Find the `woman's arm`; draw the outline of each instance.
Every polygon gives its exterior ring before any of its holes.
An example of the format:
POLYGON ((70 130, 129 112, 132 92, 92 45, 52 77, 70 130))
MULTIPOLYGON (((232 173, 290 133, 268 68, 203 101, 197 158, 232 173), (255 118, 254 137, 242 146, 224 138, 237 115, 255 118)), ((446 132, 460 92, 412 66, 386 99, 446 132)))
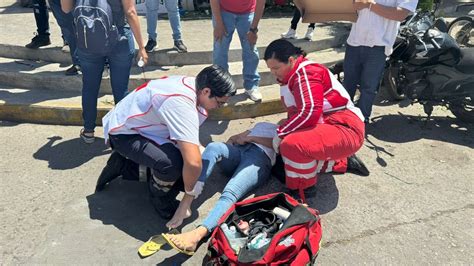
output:
MULTIPOLYGON (((143 41, 140 29, 140 25, 138 17, 135 6, 135 1, 133 0, 122 0, 122 5, 128 22, 130 26, 136 41, 138 45, 138 51, 137 58, 139 59, 141 58, 144 62, 146 65, 148 58, 148 56, 145 50, 143 41)), ((64 1, 66 0, 62 0, 60 1, 64 1)))
POLYGON ((277 128, 277 133, 280 138, 284 138, 286 135, 299 129, 311 127, 316 125, 322 114, 323 100, 323 93, 324 89, 323 80, 328 71, 322 67, 309 65, 296 72, 296 79, 291 80, 289 84, 295 100, 296 107, 298 111, 290 117, 277 128))
POLYGON ((226 143, 234 145, 234 144, 243 145, 249 142, 245 142, 245 140, 247 136, 250 132, 248 130, 241 133, 231 136, 226 143))
POLYGON ((249 143, 253 143, 260 144, 269 148, 273 149, 273 147, 272 143, 273 139, 271 138, 262 137, 252 136, 247 136, 247 142, 249 143))

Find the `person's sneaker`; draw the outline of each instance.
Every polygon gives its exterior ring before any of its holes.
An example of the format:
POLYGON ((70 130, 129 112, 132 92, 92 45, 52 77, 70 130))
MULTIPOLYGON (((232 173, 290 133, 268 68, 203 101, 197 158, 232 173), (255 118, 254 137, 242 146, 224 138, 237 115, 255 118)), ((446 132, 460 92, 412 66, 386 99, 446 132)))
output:
POLYGON ((178 40, 174 41, 174 49, 175 49, 180 53, 185 53, 187 52, 187 48, 184 44, 182 40, 178 40))
POLYGON ((369 176, 370 172, 362 161, 361 161, 355 154, 347 158, 347 172, 363 176, 369 176))
POLYGON ((49 35, 37 35, 32 38, 31 42, 25 45, 26 48, 35 49, 36 49, 40 47, 50 45, 51 43, 49 35))
POLYGON ((304 39, 309 40, 311 41, 313 37, 314 31, 315 29, 311 27, 308 27, 307 31, 305 35, 304 39))
POLYGON ((70 49, 69 44, 65 41, 63 41, 63 45, 61 49, 62 52, 66 53, 70 53, 70 49))
POLYGON ((257 90, 259 89, 252 89, 250 90, 245 90, 245 92, 252 101, 258 102, 262 101, 262 94, 257 90))
POLYGON ((87 144, 91 144, 94 143, 95 139, 94 132, 86 132, 84 128, 82 130, 81 128, 80 135, 81 139, 87 144))
POLYGON ((122 170, 123 167, 126 160, 126 158, 125 158, 117 152, 115 151, 114 150, 108 160, 106 165, 102 171, 97 181, 97 182, 95 190, 97 192, 102 191, 108 183, 120 176, 121 176, 122 170))
POLYGON ((146 52, 150 53, 154 51, 154 49, 157 45, 157 44, 156 40, 154 40, 150 38, 147 43, 145 47, 146 52))
POLYGON ((282 38, 287 39, 295 39, 297 37, 296 34, 296 30, 290 28, 286 33, 282 33, 281 36, 282 38))
POLYGON ((73 65, 65 71, 65 75, 68 76, 76 75, 79 74, 80 68, 80 67, 76 65, 73 65))

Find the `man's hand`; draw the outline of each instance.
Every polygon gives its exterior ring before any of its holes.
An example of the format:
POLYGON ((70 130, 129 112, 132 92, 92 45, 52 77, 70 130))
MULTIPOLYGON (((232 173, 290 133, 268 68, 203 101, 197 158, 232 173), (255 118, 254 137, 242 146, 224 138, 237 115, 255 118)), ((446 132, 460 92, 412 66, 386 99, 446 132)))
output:
POLYGON ((253 46, 256 44, 258 37, 257 33, 250 31, 248 31, 247 34, 247 38, 250 44, 253 46))
POLYGON ((220 42, 225 35, 227 35, 227 32, 225 26, 222 21, 220 22, 216 22, 216 24, 214 28, 214 40, 220 42))

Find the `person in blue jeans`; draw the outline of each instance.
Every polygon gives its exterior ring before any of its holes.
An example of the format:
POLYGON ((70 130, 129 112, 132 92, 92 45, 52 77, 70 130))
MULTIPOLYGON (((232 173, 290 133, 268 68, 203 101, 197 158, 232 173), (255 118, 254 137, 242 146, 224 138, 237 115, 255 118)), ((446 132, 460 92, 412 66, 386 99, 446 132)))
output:
POLYGON ((68 44, 70 49, 70 54, 73 65, 65 71, 65 75, 76 75, 80 69, 80 65, 78 57, 76 53, 76 39, 74 33, 74 29, 73 18, 72 13, 66 13, 62 11, 61 6, 61 0, 49 0, 49 5, 54 16, 57 22, 60 27, 62 35, 64 39, 68 44))
POLYGON ((372 105, 379 87, 380 82, 384 69, 386 57, 391 55, 400 24, 410 13, 415 11, 418 0, 360 0, 353 2, 353 8, 358 12, 357 21, 352 26, 347 42, 344 61, 344 86, 353 101, 358 84, 360 91, 360 97, 357 104, 365 118, 365 123, 368 124, 372 109, 372 105))
POLYGON ((265 0, 210 0, 212 12, 212 19, 214 30, 213 63, 218 65, 226 70, 229 70, 228 61, 228 57, 229 49, 233 34, 237 30, 242 49, 243 70, 242 70, 244 82, 243 86, 248 97, 252 100, 257 102, 262 100, 262 96, 258 89, 260 76, 257 70, 259 59, 258 51, 256 44, 258 37, 258 24, 263 14, 265 4, 265 0))
POLYGON ((146 9, 147 31, 149 39, 145 47, 147 52, 153 52, 157 44, 157 33, 156 31, 158 16, 159 3, 164 1, 165 6, 167 10, 169 21, 173 32, 172 36, 174 41, 174 48, 180 53, 187 53, 187 48, 182 41, 181 30, 180 14, 178 8, 178 0, 147 0, 145 3, 146 9))
MULTIPOLYGON (((105 63, 108 62, 110 70, 110 79, 114 100, 116 104, 127 94, 131 66, 135 52, 134 43, 134 35, 139 46, 137 58, 141 58, 146 65, 148 57, 144 47, 134 0, 123 0, 121 1, 108 1, 113 11, 113 21, 119 32, 119 40, 115 46, 110 51, 105 54, 100 53, 100 51, 92 51, 88 49, 81 49, 79 46, 76 50, 81 66, 83 86, 82 91, 82 103, 84 126, 79 135, 85 143, 90 144, 95 141, 94 132, 96 126, 97 112, 97 100, 101 82, 105 63)), ((64 13, 69 13, 73 8, 75 0, 60 0, 62 9, 64 13)))
MULTIPOLYGON (((276 132, 277 125, 265 122, 255 124, 254 128, 233 136, 225 143, 215 142, 208 145, 205 149, 202 155, 203 166, 202 171, 197 183, 194 188, 196 197, 199 195, 207 178, 212 174, 214 167, 218 164, 225 174, 231 176, 229 181, 225 187, 217 203, 207 216, 200 226, 193 230, 185 233, 175 235, 165 234, 168 241, 172 241, 174 246, 178 247, 181 250, 194 251, 198 243, 202 239, 216 227, 220 218, 232 205, 245 196, 252 190, 262 185, 270 178, 272 165, 275 163, 276 154, 272 147, 272 139, 276 132)), ((194 197, 187 199, 184 197, 179 206, 173 218, 166 224, 168 228, 175 228, 182 224, 183 220, 191 215, 191 203, 194 197)))

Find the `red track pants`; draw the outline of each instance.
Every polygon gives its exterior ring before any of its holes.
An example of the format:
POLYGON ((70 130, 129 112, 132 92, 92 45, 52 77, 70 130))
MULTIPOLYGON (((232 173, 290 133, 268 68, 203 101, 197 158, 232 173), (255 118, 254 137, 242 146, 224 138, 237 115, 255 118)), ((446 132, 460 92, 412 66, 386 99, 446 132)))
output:
POLYGON ((356 153, 363 144, 365 132, 365 125, 361 119, 351 111, 346 109, 325 115, 324 118, 325 123, 316 125, 315 127, 299 130, 289 134, 283 139, 280 145, 280 152, 285 165, 286 183, 289 189, 299 189, 301 195, 304 189, 316 184, 318 172, 345 172, 347 167, 347 157, 356 153))

